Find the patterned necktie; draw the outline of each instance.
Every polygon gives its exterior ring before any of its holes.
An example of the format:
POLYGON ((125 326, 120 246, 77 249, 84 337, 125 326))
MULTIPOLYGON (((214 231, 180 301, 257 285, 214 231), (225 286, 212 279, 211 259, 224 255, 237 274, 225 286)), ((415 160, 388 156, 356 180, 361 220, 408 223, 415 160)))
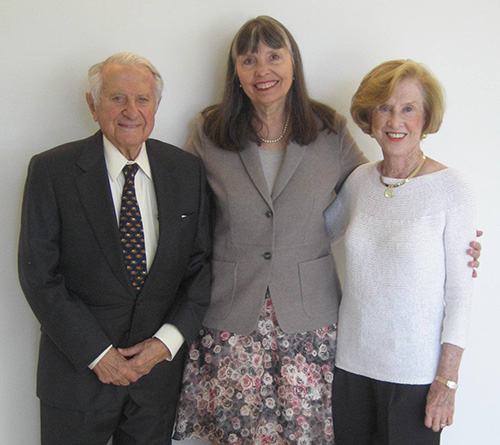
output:
POLYGON ((125 182, 122 194, 119 228, 121 240, 123 257, 132 284, 138 295, 141 289, 147 274, 146 257, 143 228, 139 206, 137 202, 135 190, 135 178, 138 168, 138 164, 128 164, 122 169, 125 176, 125 182))

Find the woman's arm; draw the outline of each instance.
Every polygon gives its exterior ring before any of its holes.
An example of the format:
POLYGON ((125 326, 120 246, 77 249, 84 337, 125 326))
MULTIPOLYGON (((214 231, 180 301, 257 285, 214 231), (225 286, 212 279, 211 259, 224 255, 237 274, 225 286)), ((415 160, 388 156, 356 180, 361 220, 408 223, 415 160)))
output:
MULTIPOLYGON (((455 386, 451 383, 447 386, 444 382, 435 380, 431 385, 427 397, 427 401, 425 415, 425 426, 436 432, 443 428, 452 424, 453 420, 456 389, 448 386, 455 386)), ((463 352, 463 348, 447 343, 443 343, 437 375, 440 379, 451 382, 457 383, 459 367, 463 352)))
POLYGON ((444 284, 444 315, 441 336, 441 351, 436 378, 432 383, 428 392, 424 424, 436 432, 444 427, 452 424, 454 415, 456 386, 461 359, 466 342, 470 315, 470 308, 472 296, 472 278, 468 265, 469 261, 464 250, 476 233, 475 226, 475 207, 472 189, 464 176, 456 172, 448 178, 453 185, 448 197, 445 228, 443 234, 446 277, 444 284))

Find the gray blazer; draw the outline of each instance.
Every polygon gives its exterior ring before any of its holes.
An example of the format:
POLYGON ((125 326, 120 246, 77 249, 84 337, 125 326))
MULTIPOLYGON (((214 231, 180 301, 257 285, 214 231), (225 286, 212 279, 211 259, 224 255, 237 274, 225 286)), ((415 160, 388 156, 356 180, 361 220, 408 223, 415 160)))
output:
POLYGON ((211 302, 202 324, 208 327, 247 335, 255 329, 266 292, 269 288, 279 325, 287 333, 304 332, 336 323, 341 290, 322 213, 333 201, 346 178, 355 168, 366 161, 346 127, 346 119, 338 114, 336 120, 337 134, 322 131, 315 142, 308 146, 300 146, 294 143, 289 143, 272 192, 268 188, 261 164, 257 144, 251 143, 241 152, 223 150, 214 146, 203 131, 203 119, 200 114, 196 119, 194 132, 185 149, 203 159, 214 201, 213 216, 214 225, 212 271, 212 291, 211 302))

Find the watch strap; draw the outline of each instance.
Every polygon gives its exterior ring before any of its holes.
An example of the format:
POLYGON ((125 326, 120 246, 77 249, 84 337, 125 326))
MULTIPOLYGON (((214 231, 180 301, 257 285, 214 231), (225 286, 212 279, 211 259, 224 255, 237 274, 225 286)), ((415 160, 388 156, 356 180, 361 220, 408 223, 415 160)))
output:
POLYGON ((458 386, 457 382, 450 380, 448 380, 439 376, 437 376, 436 375, 435 380, 443 384, 448 387, 448 388, 453 390, 457 389, 458 386))

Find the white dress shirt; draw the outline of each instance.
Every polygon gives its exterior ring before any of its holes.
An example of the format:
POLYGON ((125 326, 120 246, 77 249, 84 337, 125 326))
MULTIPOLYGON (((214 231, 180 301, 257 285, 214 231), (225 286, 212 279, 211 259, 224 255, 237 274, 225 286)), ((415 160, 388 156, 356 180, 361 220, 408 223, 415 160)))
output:
MULTIPOLYGON (((103 135, 105 159, 115 212, 118 227, 123 187, 126 181, 123 172, 124 165, 136 163, 139 167, 135 177, 135 188, 137 201, 140 209, 143 227, 146 253, 147 271, 149 272, 156 253, 159 235, 159 227, 157 201, 145 142, 136 159, 131 161, 124 157, 120 151, 103 135)), ((153 336, 164 343, 170 351, 171 355, 167 360, 172 360, 184 342, 184 338, 178 329, 173 324, 164 324, 153 336)), ((89 366, 91 370, 109 350, 113 345, 109 345, 89 366)))

